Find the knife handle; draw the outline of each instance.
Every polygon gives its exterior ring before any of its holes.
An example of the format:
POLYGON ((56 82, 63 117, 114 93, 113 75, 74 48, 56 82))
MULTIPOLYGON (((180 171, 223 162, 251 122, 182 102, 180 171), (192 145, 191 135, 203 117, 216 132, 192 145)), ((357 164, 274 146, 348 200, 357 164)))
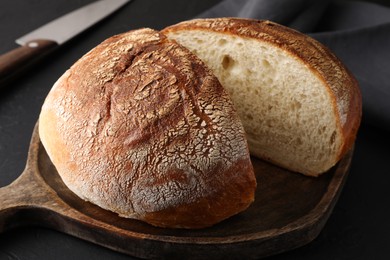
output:
POLYGON ((26 43, 25 45, 12 50, 0 56, 0 88, 7 84, 9 81, 17 76, 28 67, 50 52, 55 49, 59 45, 54 41, 39 39, 41 40, 34 40, 26 43))

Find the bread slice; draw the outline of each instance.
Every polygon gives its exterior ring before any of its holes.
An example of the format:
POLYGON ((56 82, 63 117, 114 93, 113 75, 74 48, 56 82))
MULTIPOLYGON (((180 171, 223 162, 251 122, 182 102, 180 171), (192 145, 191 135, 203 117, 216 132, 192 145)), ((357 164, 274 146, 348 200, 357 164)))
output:
POLYGON ((291 170, 312 176, 317 176, 331 168, 353 145, 360 122, 361 114, 361 98, 357 82, 337 58, 325 47, 313 39, 298 32, 272 22, 233 18, 218 18, 214 19, 200 19, 187 21, 168 27, 162 31, 169 38, 175 40, 189 49, 205 62, 212 70, 230 94, 245 128, 251 154, 270 161, 291 170))
POLYGON ((205 64, 187 49, 151 29, 140 29, 109 38, 78 60, 55 84, 45 100, 39 119, 39 132, 41 140, 49 156, 67 187, 81 198, 124 217, 138 219, 159 227, 182 228, 199 228, 212 225, 244 210, 254 201, 256 182, 243 127, 228 94, 205 64))

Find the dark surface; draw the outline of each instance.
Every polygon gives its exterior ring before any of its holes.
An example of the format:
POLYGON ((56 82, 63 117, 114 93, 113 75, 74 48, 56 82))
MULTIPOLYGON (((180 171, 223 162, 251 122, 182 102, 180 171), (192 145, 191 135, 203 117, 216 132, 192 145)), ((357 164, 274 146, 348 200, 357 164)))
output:
MULTIPOLYGON (((25 164, 31 134, 44 99, 53 84, 60 75, 83 54, 109 36, 135 28, 148 27, 159 29, 182 20, 191 18, 218 1, 142 0, 135 0, 110 17, 68 43, 29 72, 9 86, 7 90, 0 91, 0 186, 8 185, 22 172, 25 164)), ((320 235, 311 243, 298 249, 272 257, 270 259, 390 259, 390 214, 389 210, 390 180, 388 165, 390 154, 388 132, 366 124, 363 116, 363 123, 356 144, 355 153, 350 174, 339 201, 320 235)), ((26 227, 13 230, 0 234, 0 259, 129 259, 129 257, 110 250, 52 230, 34 227, 26 227)), ((4 53, 16 47, 15 39, 56 17, 92 1, 88 0, 63 0, 59 1, 41 0, 30 1, 28 0, 0 1, 0 53, 4 53)), ((388 4, 388 0, 381 3, 388 4)))

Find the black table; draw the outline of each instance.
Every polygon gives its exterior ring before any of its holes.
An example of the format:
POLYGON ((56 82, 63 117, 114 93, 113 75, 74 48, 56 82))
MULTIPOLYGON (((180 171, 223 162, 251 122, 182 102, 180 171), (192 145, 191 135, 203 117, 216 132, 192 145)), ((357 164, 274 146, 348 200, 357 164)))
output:
MULTIPOLYGON (((182 20, 189 19, 220 0, 185 1, 177 0, 134 0, 115 14, 69 42, 52 55, 0 93, 0 187, 10 184, 23 170, 32 131, 38 117, 42 103, 52 85, 61 74, 83 54, 108 37, 134 28, 147 27, 159 29, 182 20)), ((270 258, 274 259, 390 259, 390 213, 389 208, 390 188, 390 172, 387 166, 390 160, 390 142, 386 131, 365 124, 363 116, 363 123, 357 139, 355 153, 349 177, 337 205, 320 235, 309 245, 270 258)), ((129 259, 129 257, 113 251, 55 231, 37 227, 21 227, 0 234, 0 259, 129 259)), ((15 0, 0 2, 0 54, 15 48, 14 40, 24 34, 61 15, 86 4, 94 0, 38 0, 34 1, 15 0)))

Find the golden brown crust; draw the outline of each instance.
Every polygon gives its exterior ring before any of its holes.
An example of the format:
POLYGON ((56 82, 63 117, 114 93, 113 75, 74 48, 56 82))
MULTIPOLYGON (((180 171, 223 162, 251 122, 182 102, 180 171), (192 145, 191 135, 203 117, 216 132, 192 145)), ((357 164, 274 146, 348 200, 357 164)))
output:
POLYGON ((46 99, 41 111, 39 129, 42 142, 65 184, 80 197, 125 217, 140 219, 157 226, 172 227, 197 228, 212 225, 247 208, 254 198, 256 183, 242 126, 227 94, 217 80, 201 61, 186 49, 169 40, 163 35, 151 29, 141 29, 112 37, 103 42, 75 63, 57 82, 46 99))
POLYGON ((319 76, 328 87, 329 93, 333 96, 334 104, 334 113, 339 115, 339 120, 338 125, 344 135, 344 144, 339 151, 337 161, 353 146, 360 123, 362 110, 361 108, 362 104, 360 91, 356 80, 353 76, 337 57, 327 48, 312 38, 294 30, 269 21, 237 18, 214 18, 212 19, 198 19, 187 21, 165 28, 162 32, 167 33, 184 30, 201 30, 217 32, 264 41, 278 46, 289 53, 297 57, 306 64, 306 66, 319 76))
MULTIPOLYGON (((242 210, 246 209, 249 205, 248 201, 253 201, 253 189, 248 187, 248 183, 253 183, 252 176, 243 174, 242 178, 235 181, 227 182, 225 187, 212 195, 187 204, 168 208, 157 212, 149 213, 145 216, 145 221, 154 225, 162 227, 170 227, 174 226, 179 227, 201 228, 206 226, 210 226, 232 215, 232 208, 238 208, 242 210), (180 226, 178 226, 178 221, 171 216, 180 216, 180 226)), ((252 166, 248 164, 246 160, 241 160, 232 166, 228 171, 233 172, 251 172, 252 166)))

